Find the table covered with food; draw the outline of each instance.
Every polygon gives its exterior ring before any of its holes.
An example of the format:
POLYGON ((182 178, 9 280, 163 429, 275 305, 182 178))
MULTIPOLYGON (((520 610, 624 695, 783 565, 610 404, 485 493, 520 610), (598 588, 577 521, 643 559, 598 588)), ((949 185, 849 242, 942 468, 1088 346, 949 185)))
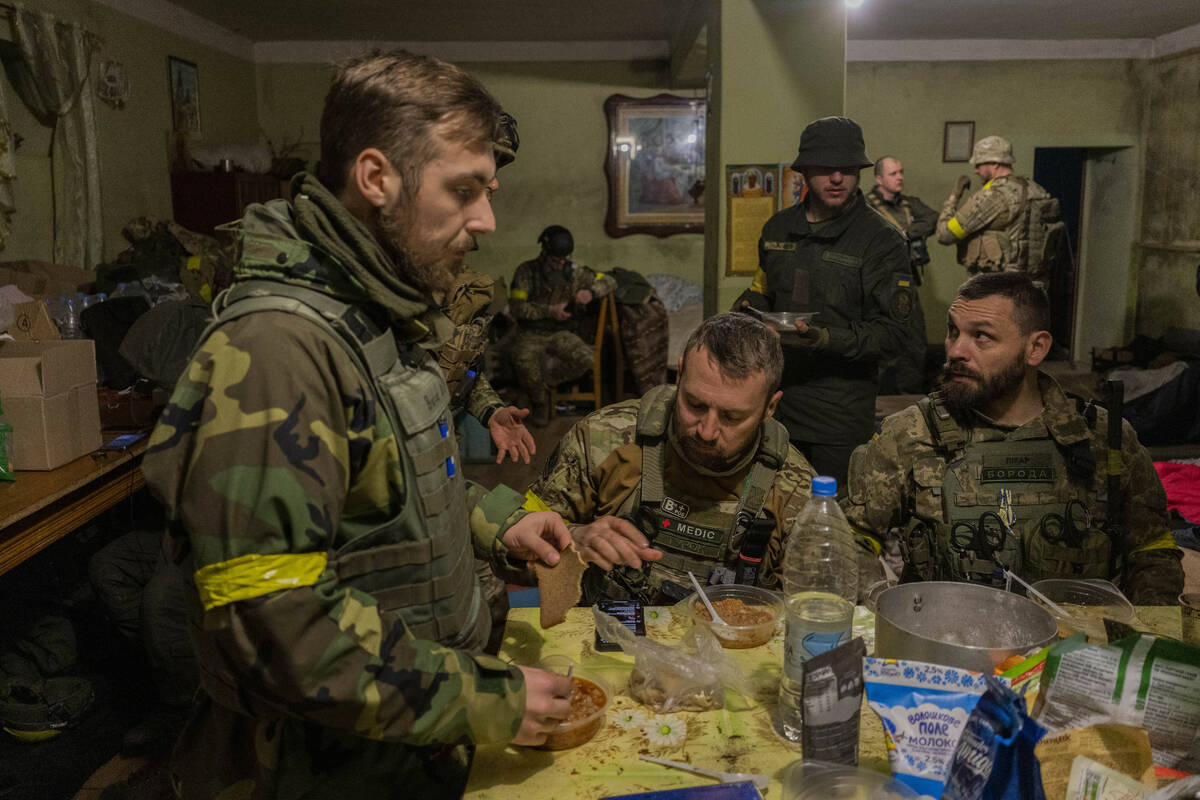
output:
POLYGON ((511 610, 500 655, 508 661, 573 675, 572 714, 542 748, 479 747, 465 797, 481 800, 520 798, 606 798, 703 786, 672 797, 754 798, 917 797, 946 797, 1027 797, 1026 783, 1036 770, 1046 797, 1147 798, 1153 790, 1196 771, 1200 750, 1200 648, 1182 643, 1179 607, 1099 608, 1065 595, 1050 622, 1026 619, 1027 607, 981 615, 964 613, 964 603, 994 603, 995 596, 963 597, 954 588, 1004 593, 965 585, 928 583, 895 585, 874 598, 882 618, 860 605, 853 613, 852 640, 805 663, 805 723, 826 722, 804 741, 810 752, 779 735, 778 700, 786 647, 781 597, 711 597, 719 622, 693 597, 674 606, 640 608, 645 632, 594 607, 571 607, 562 623, 543 629, 536 607, 511 610), (1016 648, 996 647, 997 637, 1020 642, 1016 648), (675 761, 700 775, 646 759, 675 761))

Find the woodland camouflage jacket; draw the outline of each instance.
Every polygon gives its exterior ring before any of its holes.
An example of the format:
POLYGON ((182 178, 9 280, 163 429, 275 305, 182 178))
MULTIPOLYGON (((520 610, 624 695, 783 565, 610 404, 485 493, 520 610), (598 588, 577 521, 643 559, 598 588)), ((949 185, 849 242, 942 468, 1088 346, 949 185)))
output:
MULTIPOLYGON (((194 636, 203 671, 237 675, 237 706, 204 697, 177 750, 173 770, 184 797, 238 796, 248 798, 337 797, 459 797, 466 779, 472 743, 509 741, 517 731, 525 700, 520 671, 498 660, 413 637, 398 615, 382 612, 372 593, 342 584, 326 562, 330 554, 388 523, 414 488, 398 455, 398 436, 377 402, 373 387, 330 333, 295 314, 264 310, 224 323, 202 341, 155 430, 143 465, 147 482, 168 511, 174 557, 193 576, 194 636)), ((243 257, 238 279, 265 279, 307 287, 356 305, 391 327, 398 342, 427 339, 450 326, 416 291, 387 298, 387 312, 344 263, 348 252, 361 261, 386 259, 372 237, 315 180, 307 179, 293 206, 280 201, 248 209, 241 233, 260 248, 254 259, 243 257)), ((477 552, 501 563, 505 554, 497 536, 518 517, 522 497, 503 487, 484 496, 471 486, 471 525, 477 552)))

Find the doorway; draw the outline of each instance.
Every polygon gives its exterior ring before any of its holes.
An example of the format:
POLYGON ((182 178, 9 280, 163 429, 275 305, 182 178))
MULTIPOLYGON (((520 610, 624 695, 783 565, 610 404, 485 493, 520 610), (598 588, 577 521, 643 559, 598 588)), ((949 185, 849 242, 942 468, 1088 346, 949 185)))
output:
POLYGON ((1070 257, 1048 276, 1052 334, 1056 342, 1074 353, 1075 315, 1080 259, 1080 235, 1084 204, 1087 149, 1075 147, 1035 147, 1033 180, 1059 201, 1062 218, 1066 228, 1070 257))

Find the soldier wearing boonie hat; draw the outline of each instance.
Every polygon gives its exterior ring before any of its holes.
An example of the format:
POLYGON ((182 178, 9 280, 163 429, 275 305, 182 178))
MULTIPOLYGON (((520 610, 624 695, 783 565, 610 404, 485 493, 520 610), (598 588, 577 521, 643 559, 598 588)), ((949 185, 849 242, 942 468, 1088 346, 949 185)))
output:
POLYGON ((961 174, 943 206, 937 225, 937 240, 944 245, 956 245, 958 262, 972 275, 982 272, 1009 271, 1026 272, 1037 285, 1048 291, 1051 275, 1060 260, 1065 233, 1058 202, 1045 189, 1028 177, 1013 175, 1014 156, 1011 143, 1003 137, 994 135, 976 141, 969 163, 985 183, 979 192, 962 203, 962 195, 970 186, 970 177, 961 174))
POLYGON ((759 270, 735 305, 770 312, 815 312, 812 320, 782 334, 785 363, 782 399, 776 416, 788 429, 789 438, 820 473, 845 478, 849 456, 855 446, 869 439, 874 428, 874 408, 879 360, 898 354, 907 342, 906 322, 917 310, 907 248, 901 235, 867 205, 858 186, 859 170, 871 166, 860 126, 848 117, 823 117, 804 129, 792 167, 803 174, 808 193, 804 201, 773 216, 764 226, 759 243, 759 270))

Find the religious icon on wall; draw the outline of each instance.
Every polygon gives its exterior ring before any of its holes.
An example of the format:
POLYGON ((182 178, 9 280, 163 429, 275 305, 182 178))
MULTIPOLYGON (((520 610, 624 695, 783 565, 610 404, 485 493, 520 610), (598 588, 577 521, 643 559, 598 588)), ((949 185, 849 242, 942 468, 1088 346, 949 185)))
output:
POLYGON ((97 95, 104 103, 117 110, 123 109, 129 95, 129 87, 127 75, 123 63, 109 60, 101 62, 99 78, 97 82, 97 95))
POLYGON ((201 127, 198 94, 198 70, 196 64, 169 55, 168 60, 169 86, 174 131, 185 133, 194 138, 201 138, 201 127))
POLYGON ((610 96, 605 103, 609 132, 609 146, 605 167, 609 183, 609 207, 605 226, 609 236, 618 237, 636 233, 646 233, 661 237, 679 233, 703 233, 705 212, 704 202, 706 105, 703 99, 663 95, 642 99, 618 95, 610 96))

